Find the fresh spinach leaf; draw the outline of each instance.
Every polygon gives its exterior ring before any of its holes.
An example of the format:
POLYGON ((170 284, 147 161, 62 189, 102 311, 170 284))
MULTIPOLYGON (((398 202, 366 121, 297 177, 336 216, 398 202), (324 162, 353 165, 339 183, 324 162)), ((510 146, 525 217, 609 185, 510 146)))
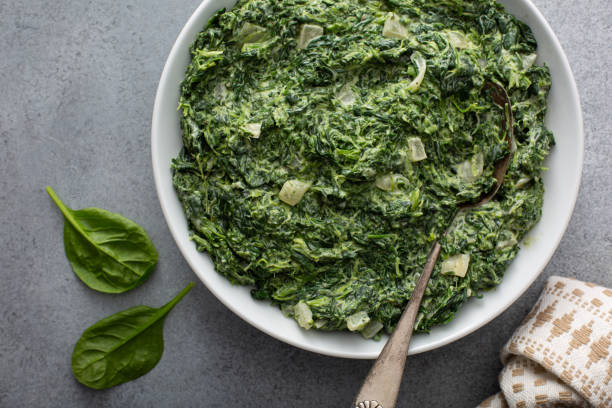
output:
POLYGON ((57 196, 51 187, 47 187, 47 191, 64 216, 65 220, 64 235, 65 251, 75 273, 86 285, 95 290, 106 293, 120 293, 125 292, 139 285, 146 280, 156 265, 158 258, 157 252, 152 242, 142 227, 119 214, 97 208, 87 208, 79 210, 73 210, 67 207, 57 196))
POLYGON ((85 330, 75 346, 72 357, 72 366, 73 374, 80 383, 95 389, 104 389, 133 380, 149 372, 160 361, 163 351, 163 326, 165 318, 173 308, 194 286, 193 281, 168 303, 160 308, 153 308, 146 306, 137 306, 112 315, 101 320, 85 330))

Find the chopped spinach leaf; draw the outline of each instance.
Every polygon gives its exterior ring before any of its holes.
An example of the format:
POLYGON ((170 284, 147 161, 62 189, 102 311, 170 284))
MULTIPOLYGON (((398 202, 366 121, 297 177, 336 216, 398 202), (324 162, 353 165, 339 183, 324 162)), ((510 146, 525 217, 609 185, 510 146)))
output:
POLYGON ((466 299, 496 286, 519 249, 518 243, 540 217, 543 197, 542 164, 555 140, 544 124, 547 94, 551 85, 548 67, 534 65, 537 45, 529 28, 492 0, 338 0, 240 0, 232 10, 219 10, 193 43, 179 102, 184 148, 172 163, 174 182, 198 249, 210 253, 218 272, 236 284, 251 285, 254 298, 271 301, 305 328, 360 331, 366 338, 375 337, 382 327, 391 332, 414 288, 433 240, 441 239, 443 257, 434 270, 417 319, 416 331, 428 331, 432 326, 448 322, 466 299), (482 88, 489 79, 507 88, 513 107, 516 147, 504 184, 493 202, 454 217, 460 204, 475 201, 494 184, 493 164, 508 152, 498 108, 482 88), (441 236, 451 223, 451 233, 441 236))

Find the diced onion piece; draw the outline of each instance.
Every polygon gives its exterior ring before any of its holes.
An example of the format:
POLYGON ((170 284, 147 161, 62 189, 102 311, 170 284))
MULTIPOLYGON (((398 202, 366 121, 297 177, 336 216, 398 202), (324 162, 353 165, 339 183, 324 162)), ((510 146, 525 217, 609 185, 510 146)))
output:
POLYGON ((482 175, 484 167, 484 159, 482 153, 478 153, 473 156, 471 160, 464 161, 456 166, 457 175, 466 183, 473 183, 476 179, 482 175))
POLYGON ((526 186, 531 180, 531 178, 526 177, 522 177, 517 181, 515 185, 516 189, 520 189, 526 186))
POLYGON ((370 318, 366 311, 361 311, 348 316, 346 319, 347 328, 351 331, 357 331, 362 329, 370 322, 370 318))
POLYGON ((300 300, 293 308, 294 312, 294 319, 297 321, 298 325, 307 330, 311 328, 314 324, 311 310, 310 309, 307 304, 300 300))
POLYGON ((280 200, 292 206, 294 206, 300 202, 303 197, 305 193, 310 187, 311 183, 304 182, 294 179, 285 182, 280 191, 279 196, 280 200))
POLYGON ((465 277, 469 265, 470 257, 468 254, 459 254, 452 256, 443 261, 442 266, 442 273, 445 274, 451 273, 459 277, 465 277))
POLYGON ((484 166, 484 157, 482 153, 483 152, 477 152, 472 158, 472 163, 471 161, 473 173, 476 177, 478 177, 483 174, 484 166))
POLYGON ((343 106, 347 107, 351 105, 355 102, 356 98, 356 97, 350 86, 350 84, 346 84, 348 85, 343 86, 336 96, 336 97, 343 106))
POLYGON ((522 62, 523 69, 526 70, 530 68, 535 62, 535 61, 537 58, 537 54, 535 53, 531 54, 530 54, 523 57, 522 62))
POLYGON ((394 183, 392 175, 388 174, 380 176, 377 177, 375 182, 375 186, 384 191, 391 191, 393 188, 394 183))
POLYGON ((496 246, 497 249, 501 249, 515 246, 518 242, 516 239, 515 234, 510 231, 504 231, 502 234, 505 239, 499 240, 496 246))
POLYGON ((467 48, 469 45, 469 43, 467 39, 463 33, 456 31, 449 31, 446 33, 449 42, 452 46, 456 48, 463 49, 467 48))
POLYGON ((268 38, 269 35, 267 30, 263 27, 247 22, 243 24, 238 35, 238 39, 241 44, 256 43, 264 41, 268 38))
POLYGON ((509 247, 511 247, 517 244, 517 243, 516 239, 509 239, 507 240, 499 241, 496 246, 497 249, 501 249, 509 247))
POLYGON ((324 29, 318 25, 304 24, 301 28, 298 40, 297 49, 305 49, 311 41, 322 36, 324 32, 324 29))
POLYGON ((220 82, 214 87, 213 92, 215 96, 216 97, 220 99, 225 99, 225 98, 228 93, 228 91, 226 85, 222 82, 220 82))
POLYGON ((415 162, 423 160, 427 158, 424 146, 420 138, 418 137, 414 137, 407 140, 408 146, 408 157, 410 161, 415 162))
POLYGON ((471 183, 474 180, 471 167, 471 163, 470 160, 465 160, 467 161, 462 162, 457 165, 456 166, 456 171, 459 178, 463 181, 467 183, 471 183))
POLYGON ((320 329, 324 327, 325 327, 328 322, 328 320, 324 319, 319 319, 314 321, 314 326, 316 329, 320 329))
POLYGON ((393 13, 389 13, 388 17, 384 24, 383 28, 382 35, 387 38, 399 39, 400 40, 407 39, 409 34, 408 30, 400 21, 400 17, 393 13))
POLYGON ((273 110, 272 115, 273 118, 276 124, 280 127, 288 121, 289 117, 288 113, 285 109, 281 107, 278 107, 273 110))
POLYGON ((471 297, 472 295, 472 290, 469 288, 468 287, 466 293, 468 297, 471 297))
POLYGON ((411 56, 411 60, 416 66, 418 70, 418 74, 408 86, 408 89, 414 93, 420 86, 424 78, 426 71, 426 61, 420 52, 416 51, 411 56))
POLYGON ((242 129, 247 132, 251 134, 253 138, 259 138, 261 134, 261 128, 262 124, 260 123, 248 123, 243 126, 242 129))
POLYGON ((383 324, 378 321, 370 321, 361 331, 362 336, 367 339, 373 338, 380 330, 384 327, 383 324))

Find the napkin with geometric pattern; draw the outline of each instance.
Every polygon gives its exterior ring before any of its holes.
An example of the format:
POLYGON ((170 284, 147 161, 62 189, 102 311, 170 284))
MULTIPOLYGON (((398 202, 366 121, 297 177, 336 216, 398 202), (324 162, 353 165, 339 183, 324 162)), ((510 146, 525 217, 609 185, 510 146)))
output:
POLYGON ((482 402, 477 408, 515 407, 519 408, 572 407, 583 407, 612 408, 612 290, 590 283, 553 275, 548 281, 538 301, 501 351, 501 359, 504 367, 499 377, 501 392, 482 402))

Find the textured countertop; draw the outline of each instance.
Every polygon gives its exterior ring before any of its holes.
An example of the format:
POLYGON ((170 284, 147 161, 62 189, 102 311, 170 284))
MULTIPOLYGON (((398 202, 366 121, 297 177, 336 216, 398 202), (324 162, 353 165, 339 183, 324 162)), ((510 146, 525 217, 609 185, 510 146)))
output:
MULTIPOLYGON (((286 345, 253 328, 225 308, 201 283, 175 308, 165 326, 165 352, 158 366, 139 380, 105 391, 93 391, 77 383, 70 372, 71 348, 84 329, 102 317, 137 304, 162 305, 189 282, 197 280, 179 252, 167 228, 158 203, 151 171, 149 133, 154 95, 165 59, 180 29, 197 6, 200 0, 55 1, 33 0, 1 0, 0 5, 0 273, 0 407, 126 407, 178 406, 183 407, 347 407, 372 363, 368 361, 346 360, 318 355, 286 345), (50 184, 71 207, 97 206, 122 213, 145 227, 159 251, 159 265, 146 284, 119 297, 90 291, 74 276, 64 254, 62 235, 63 219, 43 189, 50 184)), ((437 406, 472 407, 497 390, 498 351, 535 301, 548 275, 559 274, 612 286, 612 110, 610 72, 612 64, 612 6, 609 0, 535 0, 561 41, 574 72, 581 95, 586 137, 583 181, 572 221, 555 255, 538 280, 513 306, 485 327, 455 343, 408 359, 399 406, 437 406)))

